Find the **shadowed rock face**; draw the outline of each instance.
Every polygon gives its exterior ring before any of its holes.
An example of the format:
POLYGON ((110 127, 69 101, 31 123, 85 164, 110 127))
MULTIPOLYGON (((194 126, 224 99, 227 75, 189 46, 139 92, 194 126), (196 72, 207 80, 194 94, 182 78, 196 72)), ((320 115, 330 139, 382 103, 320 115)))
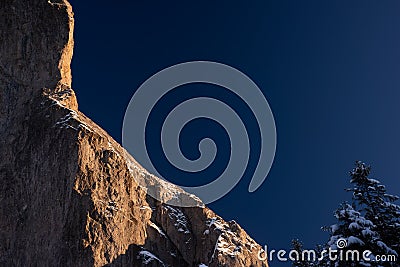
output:
POLYGON ((179 208, 160 203, 145 193, 152 188, 177 195, 187 194, 180 189, 160 180, 150 174, 131 158, 126 156, 125 150, 103 130, 79 111, 74 92, 71 88, 71 74, 70 65, 73 49, 73 15, 71 6, 64 0, 1 0, 0 5, 0 99, 0 266, 198 266, 202 264, 209 266, 267 266, 266 262, 259 261, 257 257, 260 247, 234 221, 226 222, 202 204, 196 197, 192 199, 200 205, 192 208, 179 208), (145 183, 138 186, 139 179, 145 183))

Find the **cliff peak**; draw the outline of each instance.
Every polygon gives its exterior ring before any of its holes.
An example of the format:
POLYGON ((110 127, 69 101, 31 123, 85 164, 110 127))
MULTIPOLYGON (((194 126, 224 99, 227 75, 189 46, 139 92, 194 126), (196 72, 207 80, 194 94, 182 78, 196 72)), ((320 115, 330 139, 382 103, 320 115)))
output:
POLYGON ((71 87, 71 71, 70 66, 73 50, 73 13, 70 4, 64 0, 5 0, 0 3, 0 131, 0 179, 2 185, 0 189, 0 265, 7 266, 267 266, 267 262, 259 260, 257 256, 261 248, 235 221, 227 222, 203 205, 199 199, 152 175, 143 168, 107 133, 78 110, 75 94, 71 87), (185 208, 169 205, 167 199, 162 203, 147 194, 148 190, 155 190, 162 195, 176 195, 188 197, 197 203, 197 207, 185 208))
POLYGON ((74 42, 73 36, 74 22, 72 8, 68 1, 64 0, 53 1, 41 0, 25 1, 5 0, 0 3, 0 23, 1 27, 0 36, 0 48, 1 60, 0 65, 1 83, 16 84, 19 88, 9 89, 15 92, 0 92, 4 95, 18 94, 12 97, 26 100, 30 99, 44 91, 48 94, 65 91, 69 91, 70 98, 68 107, 77 109, 75 95, 70 91, 72 80, 70 64, 72 59, 74 42))

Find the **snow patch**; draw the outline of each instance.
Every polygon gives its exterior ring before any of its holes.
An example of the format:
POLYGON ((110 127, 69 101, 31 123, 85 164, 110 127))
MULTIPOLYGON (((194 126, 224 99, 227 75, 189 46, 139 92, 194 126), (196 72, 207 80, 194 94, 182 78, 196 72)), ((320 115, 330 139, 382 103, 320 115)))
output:
POLYGON ((186 234, 188 234, 190 233, 186 216, 184 214, 180 209, 171 207, 172 206, 165 206, 163 207, 169 211, 168 214, 169 218, 173 220, 174 222, 174 226, 177 228, 178 232, 182 232, 186 234))
POLYGON ((178 186, 155 176, 156 175, 151 174, 137 163, 133 157, 125 150, 125 156, 127 165, 133 177, 138 183, 141 188, 145 190, 147 194, 160 201, 169 205, 175 206, 196 207, 205 207, 204 203, 196 196, 192 194, 186 192, 178 186))
POLYGON ((237 255, 241 253, 242 248, 240 245, 236 245, 231 242, 227 242, 223 236, 221 235, 220 235, 217 241, 216 245, 214 249, 213 257, 216 252, 219 254, 227 255, 233 258, 237 255))
POLYGON ((221 218, 214 217, 210 219, 206 222, 206 225, 210 228, 212 226, 213 226, 217 229, 223 231, 227 229, 229 229, 229 225, 225 222, 220 219, 221 218))
POLYGON ((362 246, 365 244, 362 240, 356 237, 352 236, 351 235, 348 239, 348 243, 347 245, 349 246, 353 244, 356 244, 362 246))
POLYGON ((140 251, 139 254, 138 258, 143 258, 143 264, 148 264, 152 262, 152 261, 156 261, 162 264, 162 266, 166 266, 165 265, 162 261, 149 251, 143 250, 144 251, 140 251))
POLYGON ((70 111, 69 113, 57 121, 55 125, 53 126, 55 127, 57 126, 61 128, 71 128, 75 130, 77 130, 78 129, 73 126, 69 124, 70 120, 77 119, 77 113, 74 111, 70 111))
POLYGON ((163 229, 160 229, 157 225, 150 221, 149 224, 152 228, 153 228, 162 236, 166 238, 166 234, 161 230, 163 229))

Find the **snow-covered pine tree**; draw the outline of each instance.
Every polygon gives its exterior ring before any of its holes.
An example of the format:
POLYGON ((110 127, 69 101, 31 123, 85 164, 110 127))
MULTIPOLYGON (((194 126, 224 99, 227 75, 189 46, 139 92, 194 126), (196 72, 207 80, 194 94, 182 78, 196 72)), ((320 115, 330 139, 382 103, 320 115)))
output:
MULTIPOLYGON (((360 212, 356 211, 353 206, 347 203, 342 203, 339 208, 335 211, 334 215, 338 222, 330 227, 324 227, 331 235, 329 240, 326 245, 326 250, 332 249, 338 252, 333 255, 337 255, 337 259, 331 259, 328 254, 319 262, 318 266, 379 266, 378 264, 374 264, 367 260, 364 260, 362 253, 366 250, 374 251, 376 253, 383 252, 377 244, 380 240, 379 234, 374 230, 375 226, 371 221, 363 217, 360 212), (358 251, 358 254, 348 254, 350 251, 358 251), (340 251, 342 251, 343 256, 339 259, 340 251)), ((373 255, 371 255, 371 260, 373 259, 373 255)))
MULTIPOLYGON (((337 249, 339 239, 346 241, 346 247, 342 250, 358 250, 361 256, 363 251, 368 250, 372 252, 369 258, 373 260, 376 255, 395 255, 397 259, 399 254, 400 232, 400 207, 394 203, 399 197, 386 194, 386 188, 377 180, 369 178, 371 168, 358 160, 354 169, 350 172, 351 182, 355 187, 346 190, 353 192, 352 200, 352 204, 344 203, 335 211, 335 216, 339 223, 324 229, 329 231, 331 236, 326 248, 337 249)), ((380 262, 366 261, 362 260, 357 263, 338 261, 332 261, 326 257, 320 262, 320 266, 399 266, 399 262, 380 262)))
MULTIPOLYGON (((294 262, 294 266, 342 267, 343 266, 400 266, 399 260, 400 250, 400 207, 394 203, 400 198, 386 193, 386 188, 377 180, 369 178, 371 167, 357 160, 354 169, 350 172, 352 188, 347 190, 353 193, 351 204, 344 202, 340 206, 334 213, 337 223, 329 227, 322 228, 330 233, 330 239, 326 244, 318 247, 327 250, 327 249, 342 251, 344 256, 349 251, 357 250, 360 254, 360 261, 344 261, 339 259, 333 260, 326 255, 320 260, 309 265, 302 261, 294 262), (373 261, 376 255, 396 255, 397 262, 379 262, 373 261), (373 252, 369 257, 372 261, 363 260, 362 253, 366 250, 373 252)), ((300 242, 293 242, 294 250, 301 251, 302 247, 300 242)))
POLYGON ((354 188, 347 190, 353 192, 353 205, 364 214, 365 218, 371 221, 375 225, 375 229, 384 243, 381 247, 386 250, 388 254, 400 254, 400 206, 394 203, 400 198, 386 193, 386 187, 377 180, 369 178, 371 168, 358 160, 354 169, 350 172, 351 178, 351 183, 354 184, 354 188))

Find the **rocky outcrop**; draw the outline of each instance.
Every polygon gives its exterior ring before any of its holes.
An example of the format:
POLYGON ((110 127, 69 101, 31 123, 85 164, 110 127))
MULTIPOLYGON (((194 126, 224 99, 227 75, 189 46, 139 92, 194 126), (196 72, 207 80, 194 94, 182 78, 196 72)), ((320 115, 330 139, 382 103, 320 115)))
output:
POLYGON ((103 130, 79 111, 74 92, 71 88, 71 74, 70 65, 73 49, 73 15, 71 6, 64 0, 1 0, 0 5, 0 180, 0 266, 267 266, 266 262, 258 261, 257 254, 261 248, 235 221, 227 222, 203 205, 199 199, 151 175, 131 158, 126 156, 126 151, 103 130), (164 193, 192 198, 199 206, 190 208, 180 208, 161 203, 145 193, 155 188, 164 193), (146 184, 138 185, 139 180, 146 184))

